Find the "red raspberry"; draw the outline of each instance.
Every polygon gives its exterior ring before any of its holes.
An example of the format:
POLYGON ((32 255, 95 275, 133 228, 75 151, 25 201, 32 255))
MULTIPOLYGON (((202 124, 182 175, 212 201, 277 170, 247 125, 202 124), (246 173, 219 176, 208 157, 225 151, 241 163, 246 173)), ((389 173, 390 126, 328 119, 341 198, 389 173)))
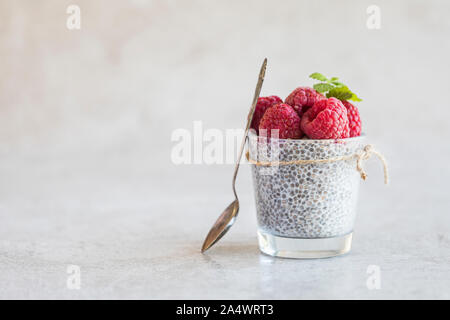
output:
POLYGON ((284 103, 280 103, 273 106, 268 109, 261 120, 259 130, 267 130, 267 136, 271 137, 271 130, 279 129, 279 139, 296 139, 301 138, 303 134, 300 128, 300 118, 294 109, 290 106, 284 103))
POLYGON ((285 99, 285 103, 290 105, 296 110, 300 117, 311 107, 319 100, 325 99, 325 97, 321 94, 312 88, 308 87, 298 87, 285 99))
POLYGON ((313 107, 306 111, 301 121, 301 129, 312 139, 328 139, 349 138, 349 128, 348 124, 347 111, 341 101, 333 97, 331 98, 321 100, 315 103, 313 107))
POLYGON ((258 98, 258 99, 252 121, 251 128, 253 128, 258 133, 260 122, 266 110, 275 104, 282 103, 283 101, 277 96, 270 96, 266 97, 262 97, 258 98))
POLYGON ((343 101, 342 102, 344 106, 345 106, 347 110, 347 114, 349 122, 350 137, 353 137, 360 136, 361 132, 361 120, 358 109, 354 105, 349 102, 345 100, 343 101))

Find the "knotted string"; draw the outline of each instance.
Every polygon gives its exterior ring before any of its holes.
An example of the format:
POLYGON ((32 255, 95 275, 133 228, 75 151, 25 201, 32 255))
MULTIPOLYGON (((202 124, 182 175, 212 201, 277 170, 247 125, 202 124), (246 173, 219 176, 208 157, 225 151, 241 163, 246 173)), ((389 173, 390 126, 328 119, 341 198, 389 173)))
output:
POLYGON ((327 163, 346 160, 357 159, 356 164, 356 169, 359 173, 362 179, 366 181, 367 175, 363 168, 363 162, 369 159, 373 155, 377 156, 383 164, 384 176, 384 181, 387 185, 389 181, 388 166, 384 156, 374 149, 372 145, 366 145, 363 150, 356 154, 338 157, 323 159, 300 160, 286 161, 258 161, 251 159, 248 150, 246 153, 246 157, 249 162, 257 166, 270 166, 297 165, 301 165, 319 163, 327 163))
POLYGON ((388 170, 388 166, 384 156, 374 149, 372 145, 366 145, 363 149, 363 151, 358 154, 357 155, 357 163, 356 168, 357 170, 360 174, 362 179, 366 181, 367 175, 362 167, 363 161, 364 161, 368 160, 373 154, 379 158, 383 165, 384 175, 384 183, 388 185, 389 179, 388 170))

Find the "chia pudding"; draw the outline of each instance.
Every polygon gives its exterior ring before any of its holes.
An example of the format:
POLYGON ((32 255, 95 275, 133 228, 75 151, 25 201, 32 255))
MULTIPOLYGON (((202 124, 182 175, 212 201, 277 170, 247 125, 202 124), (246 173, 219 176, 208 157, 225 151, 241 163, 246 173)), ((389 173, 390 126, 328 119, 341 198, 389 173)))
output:
MULTIPOLYGON (((277 236, 293 238, 325 238, 341 236, 351 233, 353 229, 360 177, 356 169, 356 158, 320 163, 282 165, 273 167, 252 165, 252 172, 254 185, 258 224, 261 231, 277 236)), ((316 160, 351 156, 363 150, 365 137, 361 136, 353 138, 329 140, 291 139, 273 139, 268 142, 267 138, 249 134, 249 152, 250 158, 259 161, 272 161, 277 160, 282 162, 300 160, 316 160)))

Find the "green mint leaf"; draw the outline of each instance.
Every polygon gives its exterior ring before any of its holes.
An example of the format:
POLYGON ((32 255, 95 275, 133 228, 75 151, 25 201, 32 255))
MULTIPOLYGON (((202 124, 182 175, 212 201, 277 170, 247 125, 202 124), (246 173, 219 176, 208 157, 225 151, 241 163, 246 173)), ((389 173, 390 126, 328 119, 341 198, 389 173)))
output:
POLYGON ((321 93, 323 93, 331 90, 335 87, 333 85, 326 83, 316 83, 318 84, 314 84, 313 87, 315 90, 321 93))
POLYGON ((348 100, 352 98, 353 97, 353 93, 345 86, 341 87, 336 87, 332 89, 326 94, 327 98, 334 97, 340 100, 348 100))
POLYGON ((363 100, 361 99, 354 93, 352 93, 352 97, 347 100, 355 101, 359 102, 363 100))
POLYGON ((325 94, 327 98, 334 97, 340 100, 363 101, 359 97, 346 86, 343 82, 339 81, 339 77, 331 77, 330 79, 326 78, 323 74, 317 73, 312 73, 309 77, 322 82, 320 83, 314 84, 313 87, 316 91, 325 94))
POLYGON ((345 84, 336 80, 334 80, 332 81, 329 82, 333 84, 336 86, 345 86, 345 84))
POLYGON ((317 73, 312 73, 309 77, 316 80, 323 81, 328 81, 328 80, 325 76, 321 74, 316 72, 317 73))

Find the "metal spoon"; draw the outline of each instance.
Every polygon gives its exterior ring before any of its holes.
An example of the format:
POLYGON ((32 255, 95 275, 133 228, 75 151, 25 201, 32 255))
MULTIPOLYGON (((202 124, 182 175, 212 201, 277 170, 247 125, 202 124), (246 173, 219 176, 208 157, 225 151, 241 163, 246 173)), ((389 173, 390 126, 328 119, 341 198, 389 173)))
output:
POLYGON ((239 202, 235 186, 236 179, 238 172, 240 163, 250 127, 255 109, 257 101, 259 97, 265 74, 267 62, 267 57, 261 67, 256 88, 255 91, 251 108, 247 118, 247 123, 239 154, 238 156, 233 175, 232 186, 235 199, 223 212, 216 221, 206 237, 202 246, 201 251, 203 253, 216 243, 230 228, 234 223, 238 214, 239 208, 239 202))

